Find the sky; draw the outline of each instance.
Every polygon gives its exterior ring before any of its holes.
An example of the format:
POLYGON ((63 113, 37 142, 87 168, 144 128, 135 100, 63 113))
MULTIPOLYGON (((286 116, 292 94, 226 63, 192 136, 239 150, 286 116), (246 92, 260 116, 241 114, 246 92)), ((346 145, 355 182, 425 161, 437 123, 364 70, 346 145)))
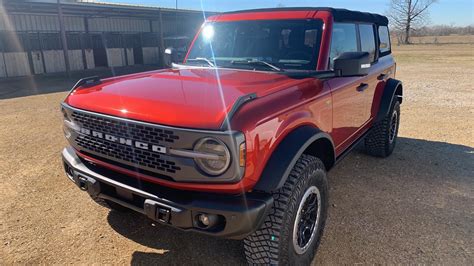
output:
MULTIPOLYGON (((244 9, 261 8, 275 7, 280 4, 287 7, 296 6, 318 6, 339 7, 356 10, 386 14, 388 7, 389 0, 202 0, 202 4, 204 10, 221 12, 244 9)), ((459 26, 474 25, 474 0, 440 0, 430 9, 431 19, 431 24, 453 24, 459 26)), ((102 2, 109 2, 155 6, 174 8, 176 4, 176 0, 99 0, 102 2)), ((178 8, 201 10, 201 0, 178 0, 178 8)))

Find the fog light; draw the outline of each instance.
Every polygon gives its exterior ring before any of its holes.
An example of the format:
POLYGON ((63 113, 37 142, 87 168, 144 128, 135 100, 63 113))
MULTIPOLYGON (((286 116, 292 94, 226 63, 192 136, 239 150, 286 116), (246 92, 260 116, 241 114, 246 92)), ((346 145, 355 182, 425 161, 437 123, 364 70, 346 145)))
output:
POLYGON ((214 214, 210 214, 202 213, 195 216, 196 218, 197 227, 201 228, 202 229, 206 229, 213 228, 219 221, 219 216, 214 214))
POLYGON ((210 222, 209 216, 205 214, 200 214, 199 216, 199 220, 203 225, 208 226, 209 226, 210 222))

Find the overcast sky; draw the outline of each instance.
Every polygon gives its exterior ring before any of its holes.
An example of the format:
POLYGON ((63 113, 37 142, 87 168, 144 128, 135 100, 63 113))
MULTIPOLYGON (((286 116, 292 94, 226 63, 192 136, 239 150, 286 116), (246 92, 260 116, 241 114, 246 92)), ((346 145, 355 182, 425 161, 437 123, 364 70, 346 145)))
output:
MULTIPOLYGON (((288 7, 295 6, 320 6, 341 7, 356 10, 373 12, 386 14, 387 13, 389 0, 202 0, 202 4, 205 10, 212 11, 229 11, 243 9, 270 7, 275 7, 280 4, 288 7)), ((474 24, 474 0, 440 0, 439 3, 434 5, 430 11, 432 24, 443 24, 470 25, 474 24)), ((136 4, 153 6, 170 7, 174 8, 176 4, 176 0, 99 0, 102 2, 112 2, 119 3, 136 4)), ((178 7, 186 9, 201 9, 201 0, 178 0, 178 7)))

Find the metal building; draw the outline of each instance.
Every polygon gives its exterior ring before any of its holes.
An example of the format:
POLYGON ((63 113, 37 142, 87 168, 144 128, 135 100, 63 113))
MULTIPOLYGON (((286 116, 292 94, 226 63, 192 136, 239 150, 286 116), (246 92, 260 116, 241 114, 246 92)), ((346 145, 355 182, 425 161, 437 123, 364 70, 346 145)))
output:
POLYGON ((61 0, 60 4, 55 0, 0 0, 0 78, 82 70, 100 67, 115 67, 144 64, 160 65, 163 51, 167 41, 176 38, 191 38, 203 22, 203 13, 199 11, 97 3, 85 2, 78 0, 61 0))

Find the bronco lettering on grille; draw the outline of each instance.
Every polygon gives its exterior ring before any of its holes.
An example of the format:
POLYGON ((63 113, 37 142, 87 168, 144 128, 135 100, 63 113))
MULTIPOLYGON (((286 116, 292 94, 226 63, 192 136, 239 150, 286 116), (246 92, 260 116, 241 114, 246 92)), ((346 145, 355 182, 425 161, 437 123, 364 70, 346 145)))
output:
POLYGON ((166 147, 142 142, 115 136, 92 130, 85 128, 80 128, 80 133, 86 135, 93 137, 98 138, 112 142, 121 144, 123 145, 132 146, 136 148, 144 150, 148 150, 159 153, 164 154, 166 154, 166 147))

